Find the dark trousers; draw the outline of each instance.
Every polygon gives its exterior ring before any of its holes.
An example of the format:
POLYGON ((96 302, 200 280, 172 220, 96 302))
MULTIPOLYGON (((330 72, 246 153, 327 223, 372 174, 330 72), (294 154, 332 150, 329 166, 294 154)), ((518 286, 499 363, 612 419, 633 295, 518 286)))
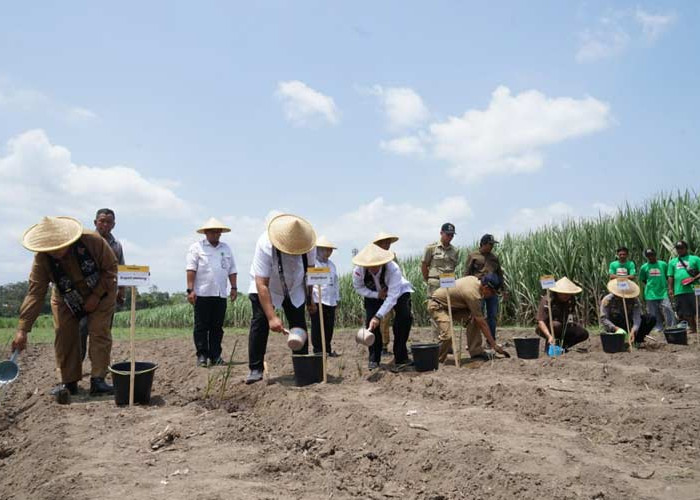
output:
POLYGON ((496 331, 498 310, 499 302, 499 298, 496 294, 492 296, 487 298, 482 299, 482 308, 485 314, 487 323, 494 340, 496 339, 496 331))
MULTIPOLYGON (((403 363, 408 361, 407 341, 409 336, 413 320, 411 309, 411 297, 409 291, 400 296, 394 308, 395 313, 395 317, 393 325, 393 333, 394 337, 393 348, 395 363, 403 363)), ((371 332, 375 335, 375 340, 373 345, 369 347, 369 361, 379 363, 381 359, 382 345, 382 340, 380 328, 378 327, 371 332)), ((384 301, 379 299, 365 298, 364 302, 366 313, 366 319, 365 324, 368 324, 371 319, 375 315, 382 305, 384 301)))
MULTIPOLYGON (((326 350, 327 353, 332 352, 331 343, 334 330, 336 306, 331 306, 323 305, 323 316, 326 350)), ((319 311, 320 307, 317 303, 317 309, 315 313, 311 314, 311 324, 313 351, 315 353, 322 353, 321 333, 320 316, 319 311)))
POLYGON ((221 344, 223 336, 223 326, 227 304, 226 298, 214 297, 197 297, 194 306, 194 322, 193 337, 197 356, 204 356, 212 360, 217 360, 221 355, 222 349, 221 344))
MULTIPOLYGON (((562 347, 567 350, 575 345, 588 339, 589 335, 588 331, 582 326, 574 323, 567 323, 566 326, 565 331, 562 323, 558 321, 553 321, 554 336, 557 341, 562 341, 562 334, 564 334, 563 344, 562 347)), ((539 335, 543 335, 537 327, 535 332, 539 335)), ((545 353, 547 348, 547 343, 545 343, 545 353)))
MULTIPOLYGON (((248 347, 249 366, 250 370, 264 370, 264 361, 269 333, 269 323, 260 303, 258 294, 248 294, 252 307, 252 319, 249 332, 248 347)), ((282 306, 290 328, 298 327, 306 330, 305 304, 298 307, 293 306, 289 298, 285 298, 282 304, 282 306)), ((302 348, 292 353, 296 354, 308 354, 308 339, 302 348)))
MULTIPOLYGON (((634 342, 637 343, 644 343, 646 335, 648 335, 654 327, 657 319, 654 316, 646 314, 641 314, 641 323, 639 329, 636 334, 634 342)), ((610 321, 620 328, 627 330, 624 314, 620 316, 611 316, 610 321)), ((632 327, 632 323, 630 323, 630 328, 632 327)))

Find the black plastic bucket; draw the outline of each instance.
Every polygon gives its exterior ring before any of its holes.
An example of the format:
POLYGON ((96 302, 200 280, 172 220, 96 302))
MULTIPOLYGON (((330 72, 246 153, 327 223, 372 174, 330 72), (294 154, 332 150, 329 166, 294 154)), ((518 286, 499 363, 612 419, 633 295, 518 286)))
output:
POLYGON ((539 357, 540 337, 522 337, 520 338, 513 338, 518 358, 525 359, 535 359, 539 357))
POLYGON ((625 345, 626 334, 608 333, 602 333, 600 335, 603 351, 607 353, 615 353, 622 352, 626 350, 625 345))
POLYGON ((294 372, 294 377, 296 385, 300 387, 316 383, 320 383, 323 379, 323 355, 317 352, 316 354, 292 355, 292 360, 294 372))
POLYGON ((413 358, 415 370, 419 372, 430 371, 434 371, 438 369, 439 363, 439 343, 416 343, 411 345, 411 350, 413 358))
POLYGON ((669 328, 664 330, 664 333, 667 343, 672 344, 688 345, 687 331, 686 328, 669 328))
MULTIPOLYGON (((134 403, 142 404, 146 405, 150 403, 152 385, 155 371, 157 367, 156 363, 135 361, 135 367, 134 390, 134 403)), ((116 363, 109 367, 109 371, 111 372, 114 385, 114 391, 115 403, 118 405, 129 405, 130 376, 131 362, 126 361, 124 362, 116 363)))

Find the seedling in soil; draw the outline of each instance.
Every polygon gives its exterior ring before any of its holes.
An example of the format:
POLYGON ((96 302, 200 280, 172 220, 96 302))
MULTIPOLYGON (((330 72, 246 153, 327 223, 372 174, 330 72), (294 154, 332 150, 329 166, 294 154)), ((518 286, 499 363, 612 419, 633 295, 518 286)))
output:
POLYGON ((227 366, 226 370, 223 375, 222 379, 223 378, 219 395, 219 405, 221 404, 232 369, 232 363, 235 352, 237 347, 238 339, 236 339, 227 366))

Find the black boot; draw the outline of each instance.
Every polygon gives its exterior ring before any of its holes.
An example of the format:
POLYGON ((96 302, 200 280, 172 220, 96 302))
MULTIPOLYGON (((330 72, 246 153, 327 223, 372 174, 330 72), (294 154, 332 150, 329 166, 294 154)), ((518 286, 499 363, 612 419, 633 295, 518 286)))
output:
POLYGON ((76 395, 78 392, 78 386, 77 382, 60 383, 50 391, 50 395, 54 396, 59 404, 69 404, 71 401, 71 395, 76 395))
POLYGON ((90 394, 93 395, 107 394, 110 395, 114 393, 113 386, 106 383, 103 377, 92 377, 90 380, 90 394))

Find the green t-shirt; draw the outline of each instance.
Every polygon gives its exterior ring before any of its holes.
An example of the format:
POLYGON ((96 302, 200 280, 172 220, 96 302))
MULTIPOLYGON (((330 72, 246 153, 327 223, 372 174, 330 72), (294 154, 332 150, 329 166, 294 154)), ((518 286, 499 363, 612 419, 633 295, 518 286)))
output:
POLYGON ((618 261, 620 260, 616 260, 611 262, 609 266, 609 274, 617 276, 634 276, 636 273, 636 267, 633 261, 629 260, 623 264, 618 261))
MULTIPOLYGON (((694 293, 693 285, 698 282, 688 285, 683 286, 681 281, 691 276, 680 262, 678 257, 671 259, 668 265, 667 276, 674 278, 674 294, 678 295, 690 293, 694 293)), ((688 268, 700 271, 700 257, 689 254, 681 258, 688 268)))
POLYGON ((658 260, 653 264, 648 262, 642 265, 639 275, 639 281, 645 284, 644 293, 645 300, 660 300, 668 297, 667 288, 667 263, 663 261, 658 260))

